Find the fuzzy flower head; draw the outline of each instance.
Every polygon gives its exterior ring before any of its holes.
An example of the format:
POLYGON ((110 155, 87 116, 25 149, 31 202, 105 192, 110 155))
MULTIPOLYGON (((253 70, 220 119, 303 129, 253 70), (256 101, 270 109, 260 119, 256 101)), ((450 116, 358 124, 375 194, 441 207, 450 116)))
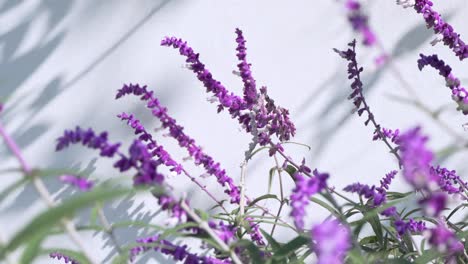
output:
POLYGON ((347 251, 351 248, 351 236, 350 231, 348 227, 342 224, 337 220, 328 220, 313 227, 311 231, 312 238, 315 242, 312 247, 314 251, 317 255, 317 264, 340 264, 344 263, 344 259, 347 251))
POLYGON ((400 147, 400 154, 402 162, 404 178, 416 189, 429 189, 430 183, 436 180, 430 170, 433 157, 433 153, 426 148, 427 137, 421 134, 421 129, 417 127, 400 135, 398 139, 398 143, 400 147))
POLYGON ((294 218, 294 222, 297 228, 302 229, 304 228, 304 219, 306 207, 309 203, 309 200, 311 196, 323 190, 326 186, 326 181, 329 175, 325 173, 320 173, 315 169, 313 173, 315 177, 307 178, 303 175, 299 173, 295 173, 296 186, 292 193, 291 198, 291 202, 292 210, 290 215, 294 218))
POLYGON ((464 248, 463 243, 459 241, 453 232, 446 227, 444 223, 439 223, 436 227, 431 229, 429 233, 429 237, 428 241, 432 246, 436 247, 438 251, 443 253, 454 254, 458 253, 463 252, 464 248))

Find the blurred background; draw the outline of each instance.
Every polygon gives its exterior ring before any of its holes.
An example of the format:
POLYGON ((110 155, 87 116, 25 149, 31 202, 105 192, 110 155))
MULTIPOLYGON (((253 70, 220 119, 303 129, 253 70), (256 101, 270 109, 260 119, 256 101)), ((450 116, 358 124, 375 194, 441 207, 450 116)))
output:
MULTIPOLYGON (((372 141, 373 128, 362 125, 366 119, 351 115, 352 103, 345 99, 350 92, 345 63, 331 48, 343 49, 355 37, 358 41, 358 60, 364 68, 364 89, 369 103, 377 119, 384 127, 405 130, 419 124, 430 137, 430 147, 438 153, 441 164, 457 171, 462 176, 467 172, 466 149, 450 153, 452 144, 468 138, 468 132, 461 127, 468 120, 456 110, 444 81, 432 68, 419 72, 416 61, 420 54, 437 54, 452 67, 463 83, 468 83, 468 63, 459 61, 446 46, 429 44, 435 37, 431 30, 426 29, 423 18, 412 9, 404 9, 393 1, 362 1, 364 10, 369 16, 369 25, 377 36, 379 45, 372 47, 363 47, 360 35, 352 31, 343 1, 324 0, 306 1, 258 1, 144 0, 135 1, 47 0, 2 0, 0 4, 0 99, 6 107, 0 119, 22 148, 28 162, 35 168, 76 168, 97 182, 117 176, 110 160, 97 159, 98 153, 78 147, 59 153, 54 152, 55 140, 66 130, 78 126, 110 131, 110 140, 129 146, 134 134, 115 116, 123 111, 135 113, 149 129, 157 129, 160 125, 136 98, 114 101, 115 93, 125 83, 147 84, 190 135, 227 170, 228 174, 238 182, 240 174, 239 166, 251 139, 226 112, 216 114, 216 106, 208 102, 204 87, 184 65, 185 61, 176 50, 159 46, 163 36, 176 36, 187 40, 216 78, 232 91, 242 94, 242 82, 232 71, 237 69, 235 27, 242 29, 247 40, 248 58, 258 85, 265 85, 276 103, 288 109, 297 128, 297 134, 293 141, 308 144, 310 148, 293 144, 287 145, 286 150, 297 162, 304 157, 311 168, 330 173, 330 184, 341 190, 346 185, 357 181, 376 185, 384 174, 399 167, 383 143, 372 141), (436 120, 411 102, 415 97, 408 92, 408 86, 431 112, 441 110, 436 120), (381 54, 387 54, 392 62, 379 66, 373 61, 381 54)), ((30 185, 20 189, 0 204, 0 239, 6 240, 46 207, 30 185)), ((163 225, 166 216, 157 214, 158 206, 149 195, 141 195, 105 205, 104 211, 112 223, 134 218, 163 225)), ((247 193, 251 198, 267 193, 269 169, 275 165, 264 151, 253 158, 247 169, 247 193)), ((435 7, 455 28, 464 40, 468 40, 467 3, 463 0, 436 1, 435 7)), ((180 195, 188 195, 193 206, 208 209, 214 204, 186 178, 170 176, 170 181, 180 195)), ((94 232, 82 232, 89 246, 104 263, 116 252, 105 234, 94 232)), ((54 177, 48 177, 45 184, 58 200, 65 199, 77 191, 66 187, 54 177)), ((157 137, 180 162, 187 154, 161 132, 156 132, 157 137)), ((0 169, 19 167, 2 142, 0 146, 0 169)), ((118 230, 117 237, 120 242, 131 241, 149 232, 141 229, 118 230)), ((321 221, 327 212, 310 205, 306 226, 321 221)), ((45 245, 75 248, 66 236, 56 236, 46 241, 45 245)), ((1 174, 0 191, 19 179, 18 173, 1 174)), ((139 263, 166 263, 162 256, 148 254, 139 263)), ((223 195, 212 178, 204 180, 216 194, 223 195)), ((398 176, 392 188, 399 191, 408 190, 398 176)), ((185 162, 194 175, 203 175, 203 170, 185 162)), ((85 211, 75 221, 83 224, 90 213, 85 211)), ((286 230, 279 229, 277 235, 285 241, 289 238, 286 230)), ((287 193, 292 189, 293 183, 289 178, 285 180, 287 193)), ((42 257, 36 263, 52 263, 48 257, 42 257)), ((279 205, 270 200, 266 205, 273 210, 279 205)), ((277 181, 273 181, 273 191, 278 192, 277 181)))

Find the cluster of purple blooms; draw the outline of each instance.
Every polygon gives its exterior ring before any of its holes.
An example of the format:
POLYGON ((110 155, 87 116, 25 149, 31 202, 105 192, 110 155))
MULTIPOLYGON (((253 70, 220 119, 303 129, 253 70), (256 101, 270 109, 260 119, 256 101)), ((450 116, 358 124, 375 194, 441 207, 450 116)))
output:
MULTIPOLYGON (((441 189, 449 194, 463 194, 464 190, 468 190, 468 183, 462 180, 460 176, 457 175, 455 170, 451 170, 439 166, 435 167, 431 166, 431 173, 434 175, 438 175, 438 185, 441 189), (453 186, 458 184, 458 187, 453 186)), ((463 199, 467 200, 465 196, 462 196, 463 199)))
MULTIPOLYGON (((116 155, 120 156, 119 160, 114 163, 114 167, 119 169, 120 172, 124 172, 133 168, 137 171, 134 177, 134 185, 161 185, 164 179, 164 175, 157 171, 158 165, 165 164, 173 165, 170 156, 162 148, 155 151, 163 161, 153 159, 153 154, 149 151, 148 146, 139 140, 134 140, 129 149, 129 153, 128 157, 119 151, 120 143, 116 144, 109 143, 106 131, 98 135, 92 129, 84 130, 78 127, 74 130, 67 130, 62 137, 58 138, 57 143, 56 150, 60 151, 66 148, 72 144, 81 144, 90 148, 100 150, 100 155, 104 157, 112 157, 116 155)), ((162 207, 170 212, 172 217, 182 220, 186 214, 180 207, 176 199, 168 195, 157 195, 158 202, 162 207)), ((75 185, 82 190, 87 190, 88 185, 78 184, 75 178, 75 185)), ((63 179, 61 180, 73 181, 69 179, 63 179)))
POLYGON ((194 52, 192 48, 188 46, 186 41, 173 37, 167 37, 162 40, 161 45, 166 46, 170 46, 179 50, 180 54, 186 57, 186 61, 190 68, 204 85, 207 91, 213 94, 219 102, 218 107, 218 113, 227 107, 232 118, 237 119, 244 129, 250 133, 258 130, 259 141, 260 145, 266 145, 271 142, 271 136, 275 134, 280 141, 284 141, 288 140, 295 135, 295 127, 289 118, 289 114, 288 110, 275 105, 273 100, 268 97, 266 87, 261 87, 259 95, 257 92, 255 81, 251 74, 250 64, 246 62, 246 55, 245 40, 241 31, 237 29, 237 55, 240 61, 238 65, 241 77, 244 83, 244 97, 242 98, 227 90, 220 82, 213 78, 211 73, 199 59, 199 54, 194 52))
POLYGON ((373 202, 372 207, 378 207, 386 202, 386 191, 388 190, 392 180, 398 172, 394 170, 385 175, 385 176, 380 182, 381 186, 377 187, 374 185, 370 186, 366 184, 356 183, 349 185, 344 188, 344 191, 353 193, 357 193, 358 195, 363 196, 367 199, 372 199, 373 202))
POLYGON ((441 41, 451 49, 460 60, 462 60, 468 57, 468 45, 460 38, 460 34, 454 31, 453 27, 442 19, 441 15, 432 8, 433 4, 430 0, 397 0, 397 3, 405 7, 414 7, 417 13, 422 14, 428 28, 433 28, 435 34, 440 34, 440 39, 436 39, 433 43, 441 41))
MULTIPOLYGON (((241 31, 236 29, 238 68, 243 84, 243 97, 235 95, 214 78, 199 59, 199 55, 181 39, 170 37, 163 38, 161 45, 174 47, 185 57, 189 67, 204 85, 208 92, 213 94, 218 102, 218 112, 227 109, 233 119, 237 119, 244 129, 253 135, 254 145, 270 146, 270 156, 280 153, 285 159, 285 165, 291 164, 298 169, 294 174, 295 186, 290 198, 291 215, 297 229, 303 232, 305 212, 311 196, 327 189, 328 174, 309 169, 303 160, 301 165, 297 165, 285 155, 281 143, 294 136, 295 128, 286 109, 277 106, 267 94, 266 87, 257 88, 255 80, 252 76, 251 67, 246 58, 246 42, 241 31), (273 143, 273 134, 279 139, 280 143, 273 143)), ((424 195, 420 202, 424 207, 426 215, 438 217, 439 222, 434 228, 427 228, 425 222, 412 219, 401 219, 395 207, 389 207, 380 214, 391 218, 399 237, 409 233, 421 233, 426 230, 430 233, 429 243, 451 257, 463 251, 463 245, 446 226, 440 215, 447 203, 447 194, 462 194, 468 185, 453 171, 432 164, 434 154, 426 148, 427 137, 421 135, 419 127, 400 134, 399 130, 383 129, 375 120, 364 97, 360 73, 364 69, 357 64, 355 49, 356 42, 352 41, 346 51, 335 51, 348 61, 348 78, 353 80, 351 85, 352 91, 349 97, 353 102, 359 117, 366 111, 367 117, 365 125, 372 123, 375 129, 373 140, 383 140, 399 161, 405 180, 424 195), (395 149, 388 142, 398 145, 395 149)), ((123 113, 117 116, 130 126, 138 138, 130 145, 128 156, 119 151, 121 143, 109 144, 107 132, 96 134, 92 129, 84 130, 78 127, 74 130, 67 131, 58 139, 57 150, 62 150, 72 144, 80 143, 89 148, 99 150, 102 157, 120 157, 114 165, 121 173, 135 168, 134 185, 163 185, 165 177, 157 170, 160 165, 167 166, 171 171, 188 176, 204 189, 198 182, 185 171, 182 165, 175 161, 132 114, 123 113)), ((163 128, 169 130, 169 135, 177 141, 179 146, 186 149, 197 165, 202 165, 207 173, 214 176, 230 197, 233 204, 240 204, 240 189, 213 158, 205 153, 184 130, 160 103, 153 93, 143 86, 129 84, 118 90, 116 100, 128 95, 138 96, 161 122, 163 128)), ((311 246, 317 257, 318 263, 343 263, 347 252, 351 248, 352 242, 349 227, 337 220, 328 220, 311 228, 311 246)), ((140 245, 130 250, 130 261, 134 260, 139 254, 153 249, 184 263, 232 263, 228 257, 217 258, 189 253, 187 245, 176 245, 157 236, 136 240, 140 245)), ((358 194, 369 200, 371 209, 386 204, 389 187, 398 171, 390 171, 380 182, 380 186, 357 183, 344 187, 345 191, 358 194)), ((451 68, 435 56, 422 56, 418 63, 421 70, 426 64, 436 68, 446 80, 464 114, 468 114, 464 108, 467 95, 459 80, 451 75, 451 68)), ((466 53, 466 48, 459 38, 455 39, 449 26, 440 26, 443 20, 435 16, 430 1, 416 1, 415 9, 424 15, 437 32, 443 32, 445 43, 458 52, 466 53)), ((367 16, 363 15, 359 1, 347 0, 346 5, 350 12, 349 19, 355 30, 362 32, 365 45, 372 46, 376 40, 367 23, 367 16)), ((170 212, 172 217, 189 222, 193 221, 182 208, 178 200, 167 194, 154 194, 161 208, 170 212)), ((222 241, 228 245, 236 241, 237 226, 208 221, 208 225, 222 241)), ((243 219, 248 222, 250 239, 261 247, 266 247, 258 225, 250 215, 243 219)), ((91 189, 93 184, 77 176, 64 175, 60 179, 85 191, 91 189)), ((205 230, 198 227, 191 227, 182 229, 193 235, 205 234, 205 230)), ((62 255, 51 256, 61 259, 62 255)), ((236 248, 237 253, 242 249, 236 248)))
MULTIPOLYGON (((461 194, 466 185, 455 173, 440 167, 433 167, 432 163, 434 155, 425 145, 428 138, 421 134, 421 129, 417 127, 401 134, 396 130, 381 129, 380 125, 376 124, 362 94, 362 83, 358 75, 363 69, 357 65, 355 49, 355 40, 348 45, 352 47, 345 51, 334 50, 348 61, 348 78, 353 80, 351 87, 353 91, 349 98, 353 100, 359 115, 366 111, 369 117, 365 124, 372 120, 376 129, 374 133, 374 140, 380 139, 385 141, 390 149, 397 157, 403 170, 403 175, 406 181, 411 184, 414 189, 423 193, 423 198, 418 202, 423 206, 425 214, 431 216, 440 218, 437 227, 427 229, 425 222, 412 219, 406 222, 400 218, 394 206, 381 211, 382 215, 394 218, 394 226, 400 236, 407 232, 413 232, 420 233, 428 229, 430 237, 429 241, 431 245, 442 248, 441 252, 448 253, 448 259, 453 259, 455 255, 463 251, 463 245, 456 237, 453 232, 445 227, 444 221, 440 214, 445 209, 447 202, 447 195, 439 190, 453 193, 461 194), (386 138, 398 146, 396 150, 391 147, 386 138), (459 188, 454 187, 453 184, 460 184, 459 188), (399 151, 398 155, 395 150, 399 151)), ((358 183, 345 187, 346 191, 355 192, 368 198, 373 198, 375 207, 384 203, 384 192, 393 176, 388 175, 381 182, 381 187, 377 188, 358 183)), ((420 69, 426 65, 430 65, 439 70, 440 74, 446 78, 451 77, 448 81, 452 85, 459 86, 459 81, 450 74, 451 68, 438 59, 436 55, 428 57, 422 55, 418 62, 420 69)))
POLYGON ((450 66, 445 64, 443 60, 439 59, 437 55, 433 55, 427 56, 420 53, 420 58, 418 61, 418 66, 421 71, 426 65, 428 65, 438 70, 440 75, 444 77, 446 82, 446 86, 449 87, 452 92, 452 98, 458 105, 457 110, 461 110, 464 115, 468 115, 468 93, 465 88, 460 85, 460 80, 452 74, 452 70, 450 66))
MULTIPOLYGON (((126 95, 130 95, 141 96, 141 100, 147 101, 147 107, 151 110, 153 115, 161 121, 163 127, 169 130, 169 135, 175 139, 176 139, 180 146, 186 149, 194 160, 195 164, 202 164, 208 174, 215 176, 220 184, 223 186, 228 186, 228 188, 225 192, 231 197, 231 203, 239 203, 240 199, 240 190, 234 183, 233 179, 227 175, 225 170, 221 168, 220 163, 214 161, 214 159, 203 151, 201 147, 196 144, 195 140, 186 135, 183 130, 184 128, 177 124, 176 120, 168 115, 167 108, 163 107, 157 98, 153 96, 153 91, 148 91, 146 87, 147 86, 131 85, 124 85, 117 93, 116 99, 119 99, 126 95)), ((152 144, 153 139, 149 133, 147 133, 138 121, 138 125, 139 129, 134 133, 142 133, 143 139, 150 142, 152 144)), ((118 116, 124 120, 128 120, 129 124, 134 126, 137 124, 131 124, 131 122, 135 123, 133 116, 124 113, 118 116)), ((178 171, 182 170, 182 166, 176 165, 178 171)))

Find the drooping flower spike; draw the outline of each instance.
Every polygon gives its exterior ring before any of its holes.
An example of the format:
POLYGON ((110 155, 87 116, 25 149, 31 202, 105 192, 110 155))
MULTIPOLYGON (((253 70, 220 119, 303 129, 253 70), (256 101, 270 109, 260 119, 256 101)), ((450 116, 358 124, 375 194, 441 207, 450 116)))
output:
POLYGON ((428 65, 439 71, 439 74, 444 77, 446 82, 446 86, 451 90, 451 98, 458 104, 457 110, 461 110, 464 115, 468 115, 468 92, 465 88, 461 86, 459 79, 452 74, 452 70, 450 66, 445 64, 443 60, 439 59, 437 55, 433 55, 427 56, 423 54, 420 54, 420 59, 418 59, 418 68, 421 70, 428 65))
POLYGON ((355 107, 353 111, 357 112, 360 117, 363 113, 367 113, 367 120, 363 123, 367 126, 370 122, 374 127, 374 140, 380 139, 384 142, 389 149, 392 154, 396 157, 401 167, 401 159, 395 147, 390 144, 389 140, 395 137, 395 133, 399 133, 397 129, 394 133, 392 130, 384 130, 381 126, 376 120, 373 113, 372 113, 363 93, 363 84, 361 80, 360 74, 364 69, 358 65, 356 57, 356 41, 354 40, 348 44, 349 48, 346 50, 340 51, 342 50, 335 49, 333 50, 337 53, 343 58, 348 61, 348 79, 352 80, 351 87, 352 91, 348 98, 352 101, 355 107))
POLYGON ((397 4, 401 5, 406 8, 407 7, 414 7, 417 13, 422 14, 428 28, 433 28, 435 34, 440 34, 437 39, 431 43, 435 43, 441 41, 451 49, 460 60, 462 60, 468 57, 468 47, 457 32, 453 28, 451 25, 444 21, 440 14, 433 9, 433 3, 429 0, 397 0, 397 4))

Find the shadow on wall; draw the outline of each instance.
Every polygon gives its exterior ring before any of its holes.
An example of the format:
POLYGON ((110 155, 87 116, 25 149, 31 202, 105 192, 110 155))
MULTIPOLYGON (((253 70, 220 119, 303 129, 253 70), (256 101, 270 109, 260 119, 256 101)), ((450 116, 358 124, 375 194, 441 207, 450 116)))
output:
MULTIPOLYGON (((58 27, 73 9, 76 1, 59 1, 46 0, 41 1, 24 16, 19 23, 0 35, 0 45, 3 56, 0 56, 0 100, 5 101, 23 85, 59 47, 67 34, 66 27, 57 31, 58 27), (19 50, 27 38, 31 28, 37 20, 44 15, 48 17, 44 32, 35 45, 26 52, 19 50)), ((54 77, 43 87, 36 87, 35 99, 25 105, 24 101, 18 100, 14 105, 8 104, 1 116, 7 126, 15 117, 15 109, 21 108, 29 110, 24 122, 12 135, 17 141, 21 149, 25 149, 44 134, 53 124, 36 122, 31 126, 27 122, 33 119, 44 108, 59 96, 61 92, 72 87, 90 73, 98 65, 111 55, 125 42, 130 38, 159 11, 171 1, 169 0, 156 1, 150 12, 141 19, 116 41, 67 82, 59 74, 54 77)), ((133 197, 128 197, 112 205, 106 204, 103 208, 104 213, 111 223, 122 223, 130 221, 148 223, 157 216, 156 206, 146 206, 142 203, 136 205, 133 197)), ((83 164, 73 162, 79 159, 85 150, 78 152, 69 152, 51 157, 51 163, 54 167, 75 170, 81 175, 91 175, 95 170, 96 159, 92 160, 83 168, 83 164)), ((14 201, 6 210, 20 213, 39 199, 32 185, 27 184, 14 201)), ((116 229, 115 233, 117 240, 122 248, 134 242, 136 238, 150 234, 150 229, 138 227, 116 229)), ((70 187, 65 187, 54 177, 46 177, 44 180, 48 190, 56 196, 58 200, 66 199, 76 194, 76 190, 70 187)), ((28 1, 9 0, 0 5, 0 18, 11 14, 26 5, 28 1)), ((104 261, 108 262, 117 252, 113 242, 104 232, 96 232, 94 236, 101 236, 104 242, 103 248, 112 248, 104 261)), ((138 263, 146 263, 150 258, 154 258, 159 263, 172 263, 160 255, 160 254, 146 254, 138 263)), ((83 211, 77 217, 77 225, 82 226, 89 224, 89 211, 83 211)), ((5 148, 0 148, 0 155, 10 155, 5 148)), ((91 5, 98 5, 95 1, 91 5)))

